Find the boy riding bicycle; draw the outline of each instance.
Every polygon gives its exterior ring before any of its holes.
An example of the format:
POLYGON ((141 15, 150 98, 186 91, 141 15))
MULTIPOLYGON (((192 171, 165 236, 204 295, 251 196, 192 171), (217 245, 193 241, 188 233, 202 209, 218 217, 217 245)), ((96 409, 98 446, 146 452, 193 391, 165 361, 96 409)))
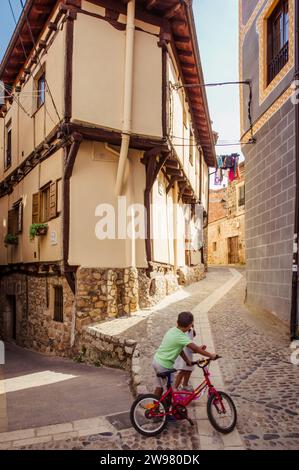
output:
MULTIPOLYGON (((192 327, 194 320, 192 312, 182 312, 178 315, 177 326, 170 329, 165 335, 160 346, 156 352, 153 361, 153 365, 156 375, 163 372, 166 372, 174 369, 174 364, 178 356, 181 356, 188 366, 192 366, 192 364, 187 357, 183 350, 186 347, 192 351, 214 360, 217 356, 216 354, 212 354, 206 351, 204 347, 200 347, 193 343, 185 333, 192 327)), ((164 382, 162 378, 157 377, 155 394, 158 398, 162 397, 164 382)))

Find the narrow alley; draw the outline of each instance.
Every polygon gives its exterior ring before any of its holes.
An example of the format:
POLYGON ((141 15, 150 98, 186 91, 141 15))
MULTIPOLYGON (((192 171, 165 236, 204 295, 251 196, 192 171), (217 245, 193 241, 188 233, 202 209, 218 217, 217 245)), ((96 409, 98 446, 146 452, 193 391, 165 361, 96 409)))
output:
MULTIPOLYGON (((299 426, 299 417, 297 407, 297 393, 299 382, 297 367, 290 362, 291 351, 287 331, 283 330, 280 322, 265 314, 253 312, 244 307, 245 286, 244 269, 210 268, 205 280, 181 290, 155 308, 148 317, 123 333, 127 337, 138 340, 141 352, 140 359, 141 386, 151 392, 154 378, 151 363, 154 352, 166 330, 173 326, 180 311, 191 310, 194 314, 198 345, 202 342, 222 355, 222 359, 211 366, 214 383, 229 393, 235 401, 238 412, 237 431, 227 436, 220 435, 211 426, 207 419, 205 400, 191 407, 191 415, 197 424, 192 428, 186 421, 172 424, 157 438, 146 438, 136 433, 131 427, 129 416, 130 398, 125 394, 123 373, 115 371, 115 379, 122 385, 121 392, 114 392, 116 397, 103 393, 99 402, 93 395, 100 392, 88 387, 88 397, 82 397, 79 414, 72 415, 72 408, 68 409, 68 400, 66 396, 66 415, 69 419, 63 419, 52 426, 35 428, 32 435, 27 430, 41 419, 36 417, 40 412, 39 406, 30 408, 30 418, 27 427, 23 421, 24 436, 28 435, 27 440, 9 432, 0 434, 0 446, 5 447, 9 443, 12 448, 41 449, 154 449, 158 450, 175 449, 219 450, 224 449, 297 449, 299 445, 299 432, 294 432, 299 426), (106 398, 106 410, 110 409, 111 413, 102 413, 101 400, 106 398), (82 430, 80 426, 80 419, 85 413, 89 409, 89 419, 82 420, 82 430), (265 382, 265 377, 271 378, 271 387, 265 382), (120 396, 124 402, 119 403, 120 396)), ((105 370, 75 364, 66 368, 67 372, 76 375, 76 369, 86 368, 85 382, 91 374, 105 387, 105 370)), ((20 392, 6 392, 7 411, 12 410, 20 392)), ((73 390, 66 389, 68 394, 75 396, 81 386, 75 381, 69 380, 73 390)), ((56 389, 57 384, 38 387, 39 394, 51 394, 51 388, 56 389)), ((194 383, 201 378, 200 372, 194 371, 194 383)), ((65 360, 55 359, 57 364, 65 360)))

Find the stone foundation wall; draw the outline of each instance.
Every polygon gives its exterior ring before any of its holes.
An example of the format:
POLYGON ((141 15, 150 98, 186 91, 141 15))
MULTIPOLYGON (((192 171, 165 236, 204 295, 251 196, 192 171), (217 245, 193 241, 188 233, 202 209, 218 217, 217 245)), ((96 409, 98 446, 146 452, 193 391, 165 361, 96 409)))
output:
POLYGON ((189 285, 193 283, 198 282, 206 277, 205 270, 205 266, 203 265, 197 265, 199 266, 189 267, 183 267, 178 270, 178 281, 180 285, 185 286, 189 285))
POLYGON ((89 324, 96 321, 102 321, 108 318, 114 318, 129 315, 141 308, 148 308, 158 303, 164 298, 178 289, 178 281, 177 277, 174 273, 173 268, 166 266, 153 263, 151 272, 148 275, 148 270, 140 268, 112 269, 80 268, 77 272, 77 297, 76 301, 77 315, 76 329, 80 331, 89 324))
POLYGON ((107 318, 113 318, 131 314, 139 309, 138 296, 139 287, 138 280, 138 272, 136 268, 116 269, 79 268, 77 272, 77 284, 76 307, 77 312, 76 329, 81 332, 83 328, 93 322, 103 321, 107 318))
POLYGON ((152 270, 148 277, 147 270, 143 269, 138 269, 139 302, 140 308, 147 308, 155 305, 167 296, 174 292, 179 288, 178 279, 172 267, 152 263, 152 270))
POLYGON ((84 362, 98 366, 104 365, 110 367, 120 368, 131 372, 132 360, 134 352, 137 343, 133 340, 120 338, 116 336, 110 336, 99 331, 94 327, 90 326, 84 328, 79 336, 77 336, 76 342, 72 352, 74 359, 80 362, 84 362))
POLYGON ((69 355, 71 347, 72 307, 74 298, 66 280, 63 276, 39 277, 31 275, 15 273, 4 277, 0 280, 0 308, 2 320, 1 333, 3 338, 8 341, 15 340, 16 344, 28 348, 44 353, 64 356, 69 355), (63 288, 63 322, 54 321, 54 286, 61 285, 63 288), (14 321, 13 305, 11 300, 15 297, 15 312, 16 316, 14 321), (15 320, 16 337, 14 340, 13 326, 15 320))

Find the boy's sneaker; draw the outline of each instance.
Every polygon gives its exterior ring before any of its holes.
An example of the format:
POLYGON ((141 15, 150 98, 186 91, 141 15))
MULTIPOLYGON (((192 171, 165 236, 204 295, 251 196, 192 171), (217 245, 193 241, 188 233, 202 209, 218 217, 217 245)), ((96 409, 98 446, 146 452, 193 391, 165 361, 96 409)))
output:
POLYGON ((184 386, 183 385, 182 390, 192 392, 194 392, 194 387, 191 385, 187 385, 189 386, 184 386))
POLYGON ((172 415, 167 415, 166 420, 168 423, 173 423, 177 422, 177 419, 172 415))

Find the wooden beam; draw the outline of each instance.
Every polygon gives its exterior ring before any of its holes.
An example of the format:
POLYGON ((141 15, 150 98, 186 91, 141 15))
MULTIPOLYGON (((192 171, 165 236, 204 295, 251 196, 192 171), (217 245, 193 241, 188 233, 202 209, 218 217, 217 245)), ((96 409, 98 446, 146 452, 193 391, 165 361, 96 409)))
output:
POLYGON ((165 18, 170 19, 174 17, 178 14, 181 9, 181 2, 179 2, 167 11, 164 16, 165 18))
POLYGON ((173 176, 171 179, 169 184, 166 190, 167 195, 168 194, 170 190, 173 186, 176 181, 185 181, 185 178, 183 177, 177 176, 173 176))
POLYGON ((182 176, 182 171, 179 169, 167 168, 167 173, 172 176, 182 176))
POLYGON ((157 5, 158 1, 159 0, 148 0, 146 7, 149 11, 157 5))
POLYGON ((174 41, 177 42, 186 43, 190 43, 190 37, 175 35, 174 36, 174 41))
POLYGON ((193 55, 193 51, 180 49, 177 49, 177 53, 178 51, 179 56, 188 57, 192 57, 193 55))

